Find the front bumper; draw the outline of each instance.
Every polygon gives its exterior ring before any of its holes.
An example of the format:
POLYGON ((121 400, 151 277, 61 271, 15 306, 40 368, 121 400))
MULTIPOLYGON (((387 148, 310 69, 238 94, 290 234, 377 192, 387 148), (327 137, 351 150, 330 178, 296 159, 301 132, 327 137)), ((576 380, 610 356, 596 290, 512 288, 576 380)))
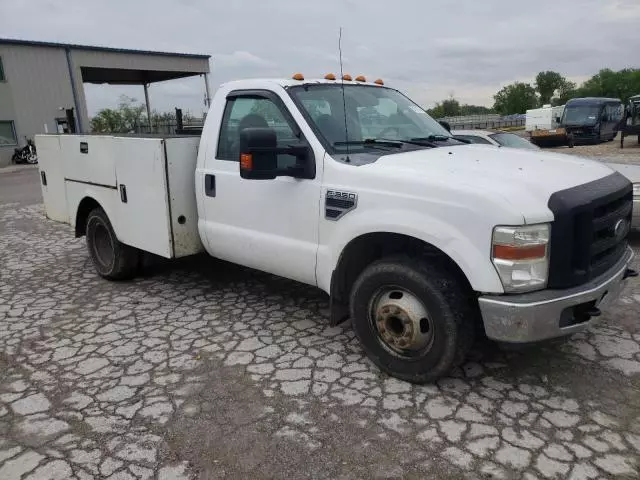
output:
POLYGON ((567 128, 566 131, 569 136, 571 136, 575 144, 579 144, 590 143, 596 142, 600 140, 600 135, 598 131, 592 128, 588 127, 578 128, 575 129, 567 128))
POLYGON ((602 275, 583 285, 565 290, 546 290, 520 295, 485 295, 478 299, 487 337, 494 340, 509 343, 529 343, 572 334, 584 330, 594 323, 594 318, 588 312, 592 313, 616 300, 626 284, 627 271, 634 255, 629 247, 623 257, 610 269, 602 275))

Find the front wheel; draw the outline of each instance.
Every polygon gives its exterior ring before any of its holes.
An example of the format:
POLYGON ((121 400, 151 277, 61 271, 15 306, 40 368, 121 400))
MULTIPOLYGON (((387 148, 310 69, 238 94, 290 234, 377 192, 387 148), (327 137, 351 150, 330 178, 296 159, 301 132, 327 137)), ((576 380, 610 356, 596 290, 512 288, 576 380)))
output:
POLYGON ((408 257, 393 257, 375 262, 365 269, 354 285, 351 297, 351 313, 355 332, 368 356, 380 369, 397 378, 415 383, 424 383, 434 381, 448 373, 455 366, 463 361, 474 339, 477 307, 473 307, 473 298, 469 296, 460 279, 450 273, 446 266, 436 260, 417 261, 408 257))
POLYGON ((86 225, 87 246, 95 268, 98 274, 104 278, 111 280, 123 280, 133 278, 137 272, 139 261, 139 251, 132 247, 121 243, 117 238, 108 217, 102 208, 96 208, 88 214, 86 225))

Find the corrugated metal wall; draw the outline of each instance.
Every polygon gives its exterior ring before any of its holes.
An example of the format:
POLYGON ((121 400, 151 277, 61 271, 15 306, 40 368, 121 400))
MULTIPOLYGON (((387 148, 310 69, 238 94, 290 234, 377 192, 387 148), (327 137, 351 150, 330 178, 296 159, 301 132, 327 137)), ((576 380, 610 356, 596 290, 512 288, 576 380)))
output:
MULTIPOLYGON (((45 122, 50 133, 56 132, 56 118, 65 116, 64 111, 60 111, 60 107, 73 108, 73 97, 67 64, 64 50, 44 47, 13 45, 0 45, 0 55, 3 64, 6 82, 0 84, 0 120, 14 120, 20 146, 25 144, 24 136, 31 138, 36 134, 45 132, 45 122)), ((15 147, 0 147, 0 166, 8 164, 15 147)))

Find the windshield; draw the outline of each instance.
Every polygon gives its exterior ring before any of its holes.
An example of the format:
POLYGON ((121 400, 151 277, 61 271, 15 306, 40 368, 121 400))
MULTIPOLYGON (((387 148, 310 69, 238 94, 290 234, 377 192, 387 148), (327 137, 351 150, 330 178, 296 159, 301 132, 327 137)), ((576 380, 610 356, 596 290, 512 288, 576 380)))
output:
POLYGON ((512 148, 525 149, 538 150, 539 148, 524 138, 514 134, 510 133, 498 133, 490 135, 490 137, 502 146, 505 147, 512 148))
POLYGON ((425 111, 398 92, 389 88, 361 85, 344 85, 344 102, 341 84, 313 84, 290 88, 291 95, 306 115, 311 125, 321 136, 330 150, 340 152, 362 150, 376 145, 375 141, 409 141, 423 139, 446 141, 452 138, 450 133, 428 115, 425 111), (346 130, 345 127, 345 105, 346 107, 346 130))
POLYGON ((601 106, 595 105, 569 105, 565 107, 564 115, 562 123, 566 125, 577 124, 583 124, 587 125, 596 124, 601 106))

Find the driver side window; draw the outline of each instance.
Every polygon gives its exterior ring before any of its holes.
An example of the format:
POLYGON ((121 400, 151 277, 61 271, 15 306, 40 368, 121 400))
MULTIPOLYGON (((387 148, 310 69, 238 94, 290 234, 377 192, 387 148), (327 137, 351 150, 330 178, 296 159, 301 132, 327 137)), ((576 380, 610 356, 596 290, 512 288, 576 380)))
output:
MULTIPOLYGON (((228 99, 225 109, 221 125, 218 144, 217 159, 239 162, 240 150, 240 132, 247 128, 269 128, 275 131, 279 147, 283 147, 299 141, 292 127, 277 104, 271 99, 253 96, 238 97, 228 99)), ((296 157, 286 154, 279 154, 278 159, 278 168, 285 168, 296 164, 296 157)))

